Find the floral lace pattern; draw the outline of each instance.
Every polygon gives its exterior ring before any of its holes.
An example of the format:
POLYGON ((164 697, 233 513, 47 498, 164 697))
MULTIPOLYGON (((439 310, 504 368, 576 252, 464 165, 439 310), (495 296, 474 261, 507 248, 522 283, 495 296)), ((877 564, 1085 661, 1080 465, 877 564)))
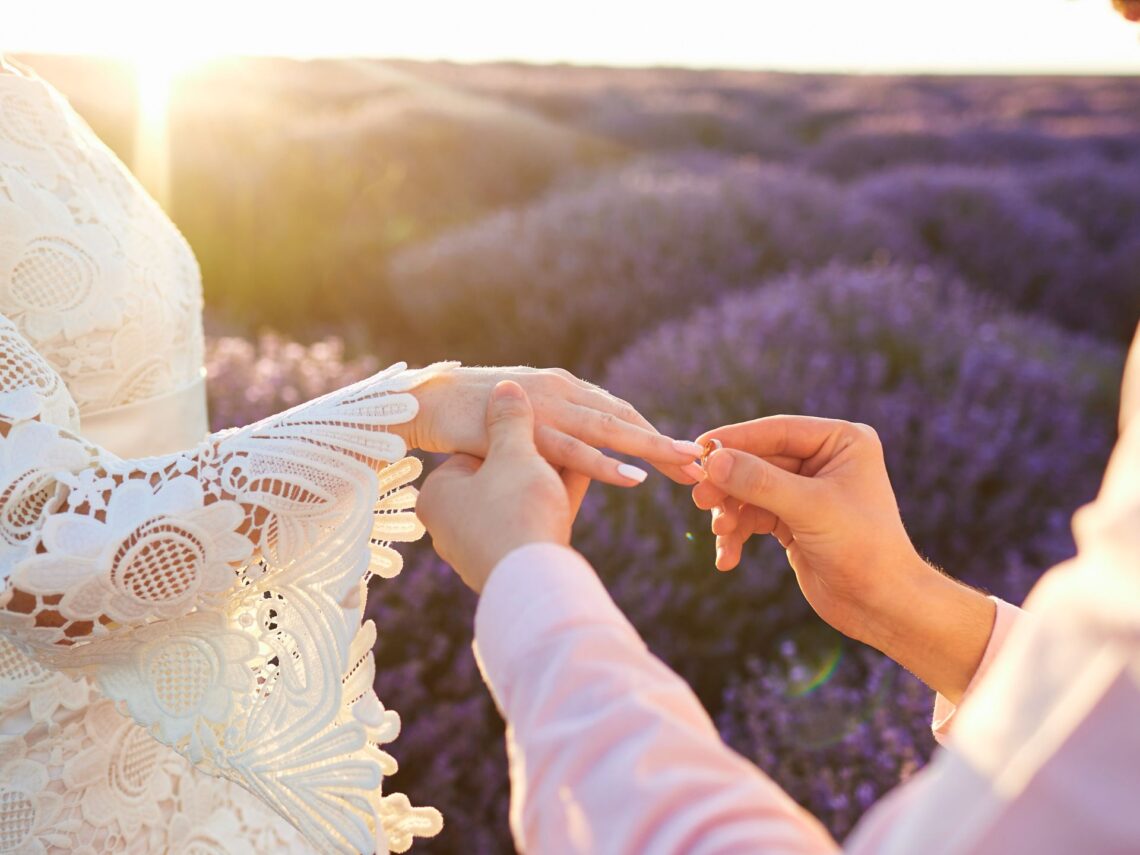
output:
POLYGON ((389 427, 415 417, 414 386, 449 366, 409 372, 403 365, 257 424, 213 435, 187 451, 135 460, 121 458, 81 438, 83 418, 174 392, 200 379, 202 358, 200 282, 192 253, 161 211, 54 91, 34 78, 0 74, 0 574, 6 585, 0 596, 0 852, 404 852, 416 835, 433 835, 442 824, 438 813, 382 791, 382 779, 396 770, 395 760, 381 748, 399 732, 399 719, 372 692, 375 627, 361 622, 368 578, 398 574, 403 560, 390 544, 415 539, 423 532, 412 511, 420 466, 389 427))
POLYGON ((415 416, 417 403, 408 390, 441 368, 411 372, 399 366, 251 427, 221 433, 188 452, 126 462, 61 429, 35 419, 7 422, 6 446, 43 450, 30 456, 6 455, 0 486, 28 484, 36 488, 13 494, 13 517, 27 522, 4 533, 8 587, 0 597, 0 628, 43 665, 87 676, 150 735, 211 774, 228 778, 252 790, 324 851, 405 850, 413 835, 437 832, 440 818, 432 809, 413 809, 402 795, 381 795, 381 779, 397 765, 379 746, 398 735, 399 720, 372 692, 374 626, 360 623, 372 556, 383 575, 397 573, 401 562, 389 543, 417 539, 424 531, 411 509, 420 463, 403 455, 403 440, 385 429, 415 416))
MULTIPOLYGON (((33 697, 41 701, 23 735, 0 735, 0 852, 28 853, 71 852, 92 855, 186 851, 208 853, 311 852, 308 843, 252 796, 234 784, 193 773, 186 760, 119 713, 111 701, 99 698, 87 681, 51 672, 37 687, 33 697)), ((0 638, 0 662, 6 673, 17 652, 0 638)), ((12 699, 5 698, 11 721, 12 699)))
POLYGON ((181 234, 111 152, 96 137, 60 95, 38 78, 0 73, 0 313, 14 321, 30 343, 61 376, 84 414, 102 411, 187 386, 200 378, 204 351, 201 324, 202 305, 200 275, 193 253, 181 234))

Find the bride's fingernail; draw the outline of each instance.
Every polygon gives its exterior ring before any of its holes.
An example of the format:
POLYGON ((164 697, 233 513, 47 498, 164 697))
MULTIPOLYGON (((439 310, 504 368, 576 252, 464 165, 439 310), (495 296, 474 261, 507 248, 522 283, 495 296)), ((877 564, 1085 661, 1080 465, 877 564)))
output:
POLYGON ((621 463, 617 468, 618 474, 637 483, 642 483, 647 477, 648 473, 638 467, 629 464, 621 463))
POLYGON ((703 446, 693 441, 679 440, 673 440, 673 448, 679 453, 689 455, 693 457, 700 457, 703 452, 703 446))

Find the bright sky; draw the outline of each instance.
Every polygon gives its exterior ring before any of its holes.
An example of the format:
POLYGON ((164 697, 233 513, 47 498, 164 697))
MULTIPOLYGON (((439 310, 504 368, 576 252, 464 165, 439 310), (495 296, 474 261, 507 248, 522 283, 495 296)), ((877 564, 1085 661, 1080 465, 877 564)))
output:
POLYGON ((967 71, 1140 73, 1140 27, 1129 24, 1113 12, 1108 0, 683 0, 265 0, 3 0, 7 9, 0 13, 0 52, 98 53, 130 57, 159 57, 185 65, 193 60, 223 54, 314 56, 378 56, 469 61, 502 59, 618 65, 671 65, 849 71, 967 71))

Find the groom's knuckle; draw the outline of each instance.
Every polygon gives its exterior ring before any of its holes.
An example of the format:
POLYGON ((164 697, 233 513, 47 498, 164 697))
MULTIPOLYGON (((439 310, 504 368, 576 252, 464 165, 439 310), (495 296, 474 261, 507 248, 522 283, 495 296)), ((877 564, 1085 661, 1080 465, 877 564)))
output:
POLYGON ((863 440, 873 446, 877 446, 881 445, 880 437, 875 429, 871 425, 864 423, 855 423, 854 426, 859 433, 863 440))
POLYGON ((513 421, 522 417, 526 414, 526 405, 522 400, 516 399, 499 401, 497 405, 489 415, 488 422, 491 426, 513 421))

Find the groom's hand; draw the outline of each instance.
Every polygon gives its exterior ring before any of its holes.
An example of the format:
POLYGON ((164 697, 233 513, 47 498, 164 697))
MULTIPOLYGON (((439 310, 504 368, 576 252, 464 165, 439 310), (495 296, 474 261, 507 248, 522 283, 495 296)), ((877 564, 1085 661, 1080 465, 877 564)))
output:
POLYGON ((571 526, 589 482, 585 477, 568 471, 561 475, 535 450, 533 409, 522 387, 512 381, 502 381, 492 391, 486 413, 488 449, 485 461, 462 453, 452 457, 426 479, 417 502, 417 513, 432 537, 434 548, 475 592, 481 592, 494 567, 513 549, 532 543, 544 541, 568 546, 571 526))
POLYGON ((716 429, 698 440, 718 439, 724 446, 710 455, 706 464, 707 478, 694 488, 694 502, 704 509, 717 507, 712 526, 718 542, 717 566, 723 571, 739 563, 741 546, 752 534, 773 534, 784 546, 802 591, 817 614, 840 632, 878 648, 956 703, 968 684, 987 645, 995 607, 984 595, 944 576, 922 560, 907 537, 888 477, 881 444, 872 428, 847 422, 797 416, 776 416, 716 429))
POLYGON ((776 416, 719 428, 705 434, 699 440, 717 439, 725 446, 707 458, 707 479, 693 489, 694 502, 703 509, 714 509, 712 529, 717 536, 717 568, 728 571, 740 561, 742 545, 754 534, 773 534, 784 546, 802 591, 817 613, 839 631, 879 647, 884 623, 892 625, 912 594, 916 582, 937 574, 919 557, 904 529, 877 435, 869 427, 842 421, 796 416, 776 416))

